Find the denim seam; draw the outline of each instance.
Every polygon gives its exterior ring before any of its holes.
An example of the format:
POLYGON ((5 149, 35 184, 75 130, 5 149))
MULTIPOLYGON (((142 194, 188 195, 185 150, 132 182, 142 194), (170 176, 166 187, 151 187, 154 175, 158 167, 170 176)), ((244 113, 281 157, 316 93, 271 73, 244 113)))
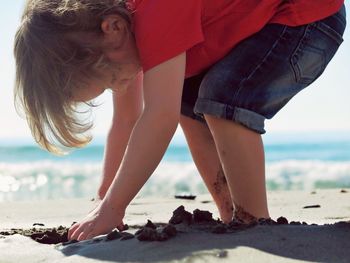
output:
POLYGON ((346 18, 343 16, 337 13, 334 17, 336 19, 341 23, 342 23, 343 26, 346 26, 346 18))
POLYGON ((318 29, 325 34, 330 37, 337 42, 338 45, 342 44, 343 40, 343 37, 337 32, 333 29, 327 25, 321 22, 320 22, 316 24, 317 29, 318 29))
POLYGON ((306 25, 304 32, 301 38, 300 39, 298 44, 292 53, 290 57, 290 64, 292 68, 294 73, 295 81, 298 82, 301 77, 301 72, 299 68, 299 66, 297 66, 298 56, 302 49, 302 48, 305 44, 305 42, 308 36, 310 35, 312 27, 314 28, 316 27, 315 23, 314 23, 306 25))
POLYGON ((339 21, 345 26, 346 26, 346 11, 345 4, 343 4, 343 5, 340 9, 335 15, 334 17, 339 21))
POLYGON ((198 98, 195 105, 194 110, 195 113, 198 114, 202 115, 205 114, 209 114, 214 115, 218 117, 222 117, 226 119, 228 119, 228 117, 226 113, 228 111, 226 110, 229 106, 229 108, 233 108, 232 106, 222 103, 208 99, 200 98, 198 98), (208 109, 208 107, 204 107, 206 108, 205 112, 200 112, 196 111, 196 109, 198 106, 199 105, 209 105, 207 104, 211 104, 212 108, 215 107, 215 109, 220 109, 220 112, 217 114, 215 114, 206 109, 208 109))
POLYGON ((250 114, 255 117, 255 119, 259 118, 263 123, 266 118, 259 114, 248 109, 244 109, 239 107, 233 106, 208 99, 198 98, 195 107, 196 108, 200 107, 202 110, 201 112, 195 111, 197 115, 198 114, 202 115, 207 114, 233 121, 241 124, 259 133, 265 133, 264 127, 257 127, 257 125, 253 125, 253 122, 245 121, 242 115, 248 116, 250 114), (232 118, 227 115, 228 110, 233 112, 232 118), (221 109, 218 111, 214 112, 212 108, 221 109), (212 107, 208 107, 209 104, 212 107))
POLYGON ((235 107, 234 114, 234 121, 238 122, 252 130, 253 130, 261 134, 265 133, 264 124, 265 117, 253 111, 246 109, 238 107, 235 107), (256 125, 256 120, 262 121, 262 128, 258 125, 256 125))
POLYGON ((195 120, 197 120, 201 122, 205 123, 204 117, 195 113, 193 108, 189 105, 186 103, 182 102, 181 109, 181 111, 180 111, 182 115, 189 117, 195 120))
POLYGON ((246 78, 242 79, 240 83, 239 82, 239 87, 237 91, 233 97, 231 104, 234 105, 241 91, 244 87, 244 83, 250 79, 251 79, 254 74, 268 58, 275 48, 283 38, 284 35, 287 30, 287 26, 284 26, 282 31, 276 41, 275 41, 270 49, 267 53, 263 58, 260 63, 256 66, 246 78))

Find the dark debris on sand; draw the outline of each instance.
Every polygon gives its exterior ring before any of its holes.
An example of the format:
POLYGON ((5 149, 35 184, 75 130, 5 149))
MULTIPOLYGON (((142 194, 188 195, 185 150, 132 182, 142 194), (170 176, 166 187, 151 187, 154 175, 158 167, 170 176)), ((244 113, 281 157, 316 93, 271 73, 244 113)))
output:
POLYGON ((196 195, 188 194, 178 194, 174 196, 176 199, 180 199, 193 200, 196 198, 196 195))
POLYGON ((277 223, 280 225, 283 225, 288 224, 288 220, 284 217, 280 217, 277 219, 277 223))
MULTIPOLYGON (((128 232, 120 232, 116 229, 106 235, 105 241, 109 241, 119 239, 122 241, 134 238, 135 236, 132 234, 128 232)), ((102 241, 101 239, 100 241, 102 241)))
POLYGON ((217 220, 213 219, 212 214, 208 211, 196 209, 193 212, 193 214, 185 210, 183 206, 179 206, 173 213, 173 217, 169 220, 169 224, 176 225, 174 226, 180 225, 179 229, 186 229, 186 227, 193 230, 201 231, 218 234, 230 233, 235 232, 239 230, 244 230, 251 227, 255 226, 258 222, 254 222, 250 224, 246 224, 242 221, 238 220, 234 220, 229 224, 224 224, 221 220, 217 220))
POLYGON ((304 206, 303 209, 317 208, 320 208, 321 206, 317 204, 318 205, 312 205, 304 206))
POLYGON ((177 235, 177 230, 175 226, 169 223, 170 224, 155 224, 149 220, 148 221, 148 222, 135 233, 136 238, 140 241, 165 241, 177 235))
MULTIPOLYGON (((238 219, 233 220, 228 224, 224 224, 220 219, 214 220, 211 212, 202 210, 196 209, 191 213, 185 210, 184 206, 180 206, 174 210, 172 216, 167 224, 161 223, 154 223, 150 220, 143 226, 133 226, 133 229, 138 229, 134 234, 123 231, 119 231, 115 229, 109 233, 104 237, 100 237, 92 239, 93 242, 99 242, 103 241, 107 242, 113 240, 118 240, 122 241, 134 238, 136 237, 139 241, 165 241, 176 236, 179 232, 198 231, 217 234, 225 234, 245 230, 257 226, 293 225, 298 226, 309 225, 305 222, 292 221, 290 222, 284 217, 280 217, 275 221, 269 218, 262 218, 248 224, 238 219)), ((8 231, 0 232, 0 237, 9 235, 18 234, 30 237, 37 242, 45 244, 55 244, 62 243, 62 245, 70 245, 79 241, 73 240, 68 241, 68 227, 60 226, 56 228, 45 228, 17 229, 12 229, 8 231)), ((334 227, 350 227, 350 222, 339 222, 334 224, 334 227)), ((129 228, 126 224, 124 230, 129 228)), ((317 224, 311 224, 311 226, 317 226, 317 224)), ((35 225, 39 225, 37 222, 35 225)))
POLYGON ((0 232, 0 235, 5 235, 3 236, 18 234, 22 235, 27 236, 40 243, 45 244, 55 244, 68 241, 68 229, 70 229, 63 226, 60 226, 56 228, 36 228, 34 227, 30 229, 16 229, 14 228, 8 231, 6 231, 0 232))

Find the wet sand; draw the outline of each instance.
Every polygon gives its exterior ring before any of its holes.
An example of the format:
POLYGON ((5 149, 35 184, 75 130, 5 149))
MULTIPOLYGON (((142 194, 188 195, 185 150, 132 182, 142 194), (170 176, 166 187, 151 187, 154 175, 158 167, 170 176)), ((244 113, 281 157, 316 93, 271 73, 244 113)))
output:
POLYGON ((269 199, 271 220, 262 220, 249 226, 236 221, 228 225, 221 223, 214 205, 209 196, 198 196, 194 199, 135 199, 126 212, 125 222, 129 225, 128 229, 122 232, 115 231, 83 242, 67 242, 67 232, 70 225, 84 216, 91 208, 93 204, 88 200, 68 200, 37 202, 0 203, 0 262, 103 262, 107 261, 120 262, 258 262, 350 262, 350 191, 345 189, 336 189, 311 192, 269 192, 269 199))

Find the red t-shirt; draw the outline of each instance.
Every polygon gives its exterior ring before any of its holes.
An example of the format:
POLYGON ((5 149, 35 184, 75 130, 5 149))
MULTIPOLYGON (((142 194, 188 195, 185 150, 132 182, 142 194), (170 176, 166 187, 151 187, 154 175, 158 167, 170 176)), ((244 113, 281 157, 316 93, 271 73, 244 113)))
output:
POLYGON ((291 1, 279 0, 130 0, 133 7, 134 31, 144 72, 161 63, 185 51, 187 55, 186 68, 186 77, 195 75, 206 69, 225 56, 237 43, 262 29, 268 23, 277 23, 294 26, 310 23, 336 13, 342 5, 345 0, 295 0, 291 1))

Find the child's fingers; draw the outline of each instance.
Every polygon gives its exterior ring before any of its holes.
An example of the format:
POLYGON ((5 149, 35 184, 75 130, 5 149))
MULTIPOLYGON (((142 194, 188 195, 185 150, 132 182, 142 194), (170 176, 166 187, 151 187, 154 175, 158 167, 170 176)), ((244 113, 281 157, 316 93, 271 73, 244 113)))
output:
POLYGON ((98 235, 99 234, 96 234, 93 230, 91 231, 90 232, 86 237, 86 239, 91 239, 98 235))
POLYGON ((75 230, 79 227, 79 223, 75 223, 74 225, 69 228, 68 233, 68 240, 71 240, 71 238, 75 230))
POLYGON ((84 231, 83 229, 82 231, 79 235, 77 239, 79 241, 85 240, 89 239, 87 238, 90 233, 92 232, 92 228, 90 226, 86 226, 88 227, 85 227, 84 231))
POLYGON ((76 230, 75 230, 71 236, 71 240, 78 240, 78 238, 81 232, 83 232, 83 231, 85 228, 85 224, 83 223, 81 224, 80 224, 76 230))

